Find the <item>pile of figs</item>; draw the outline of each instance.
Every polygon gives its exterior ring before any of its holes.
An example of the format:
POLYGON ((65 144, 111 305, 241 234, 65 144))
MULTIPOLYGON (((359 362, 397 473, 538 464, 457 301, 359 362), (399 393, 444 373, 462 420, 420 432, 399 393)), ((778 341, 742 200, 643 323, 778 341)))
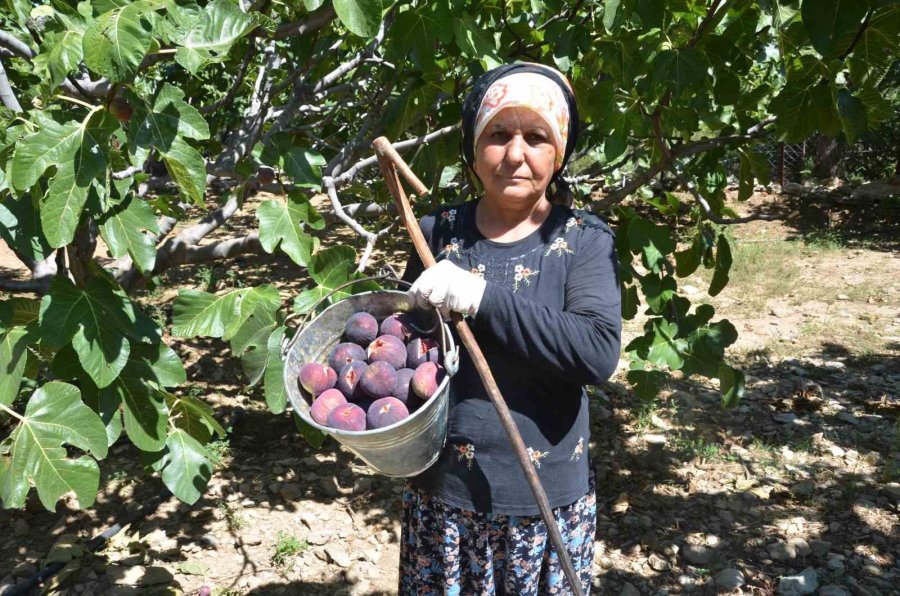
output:
POLYGON ((307 363, 300 370, 299 383, 313 399, 309 414, 319 424, 341 430, 354 431, 376 430, 392 425, 406 418, 435 394, 444 376, 444 370, 440 363, 440 346, 433 338, 417 334, 412 314, 395 313, 379 321, 369 312, 356 312, 346 323, 343 341, 332 349, 325 364, 316 362, 307 363))

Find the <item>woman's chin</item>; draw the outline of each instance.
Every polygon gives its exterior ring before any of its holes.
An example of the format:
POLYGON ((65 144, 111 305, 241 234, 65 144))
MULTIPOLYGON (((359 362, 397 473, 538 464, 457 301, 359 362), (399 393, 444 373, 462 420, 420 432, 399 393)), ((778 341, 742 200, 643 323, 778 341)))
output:
POLYGON ((493 194, 499 198, 506 200, 532 200, 541 196, 535 189, 530 182, 522 182, 511 184, 503 184, 495 186, 493 194))

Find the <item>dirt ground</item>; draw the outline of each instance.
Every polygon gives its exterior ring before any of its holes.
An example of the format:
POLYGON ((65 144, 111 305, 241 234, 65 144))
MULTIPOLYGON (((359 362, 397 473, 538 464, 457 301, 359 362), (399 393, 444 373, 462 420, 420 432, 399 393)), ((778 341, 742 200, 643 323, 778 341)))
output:
MULTIPOLYGON (((850 203, 839 195, 815 201, 759 193, 737 210, 778 212, 789 218, 780 222, 758 222, 732 229, 735 263, 728 288, 715 298, 707 297, 708 271, 678 282, 694 302, 709 302, 736 326, 741 337, 728 356, 747 373, 747 393, 738 408, 723 410, 715 381, 673 377, 658 401, 643 404, 624 382, 625 361, 608 384, 592 389, 592 456, 598 479, 599 522, 594 565, 595 594, 657 595, 687 593, 900 595, 900 252, 900 203, 850 203)), ((32 499, 25 511, 0 511, 0 593, 36 573, 50 559, 69 563, 43 591, 55 594, 196 594, 205 585, 215 594, 394 594, 397 582, 399 497, 403 481, 374 475, 354 456, 330 441, 317 452, 302 441, 290 417, 269 414, 257 388, 246 388, 225 344, 216 340, 178 341, 168 338, 188 366, 189 385, 182 389, 208 399, 223 421, 234 420, 232 439, 215 446, 222 459, 205 496, 192 508, 161 495, 162 481, 141 471, 137 451, 127 442, 118 443, 102 466, 101 493, 91 511, 73 511, 63 501, 52 514, 32 499), (85 540, 138 515, 96 555, 84 552, 85 540)), ((287 258, 247 256, 222 265, 178 269, 165 274, 165 288, 138 296, 154 316, 171 324, 171 301, 177 287, 222 288, 276 282, 286 301, 308 281, 287 258)), ((407 247, 399 244, 375 255, 374 268, 384 262, 401 263, 407 247)), ((244 214, 217 233, 223 237, 253 221, 244 214)), ((641 320, 627 322, 623 344, 640 332, 641 320)), ((17 266, 0 251, 0 271, 17 266)))

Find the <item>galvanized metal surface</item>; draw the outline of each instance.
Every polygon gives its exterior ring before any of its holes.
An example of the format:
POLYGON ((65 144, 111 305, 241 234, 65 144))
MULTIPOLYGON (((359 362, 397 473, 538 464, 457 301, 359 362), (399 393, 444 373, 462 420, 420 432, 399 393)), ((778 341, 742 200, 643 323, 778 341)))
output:
MULTIPOLYGON (((433 397, 407 418, 391 426, 371 431, 344 431, 320 425, 312 419, 309 412, 312 396, 301 387, 298 380, 300 370, 304 364, 311 362, 325 363, 332 348, 341 342, 346 321, 356 312, 367 311, 379 321, 396 312, 411 312, 412 306, 405 292, 387 290, 356 294, 332 305, 298 331, 298 335, 285 356, 284 381, 289 401, 297 414, 310 425, 328 434, 355 453, 377 472, 389 476, 400 477, 413 476, 422 472, 437 460, 446 438, 449 402, 449 380, 458 368, 458 352, 448 326, 440 320, 440 341, 447 374, 433 397)), ((435 312, 433 320, 424 320, 429 316, 423 313, 422 327, 432 327, 440 319, 435 312)))

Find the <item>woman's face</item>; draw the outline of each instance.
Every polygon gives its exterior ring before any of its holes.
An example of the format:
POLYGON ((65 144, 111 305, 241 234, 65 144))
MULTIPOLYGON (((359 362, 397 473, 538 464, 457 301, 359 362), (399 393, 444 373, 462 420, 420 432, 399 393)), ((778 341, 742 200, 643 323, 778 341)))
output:
POLYGON ((509 107, 498 112, 490 121, 479 138, 475 151, 474 170, 484 185, 486 195, 507 202, 518 202, 535 201, 543 197, 554 171, 556 149, 548 126, 542 118, 530 109, 519 107, 509 107))

